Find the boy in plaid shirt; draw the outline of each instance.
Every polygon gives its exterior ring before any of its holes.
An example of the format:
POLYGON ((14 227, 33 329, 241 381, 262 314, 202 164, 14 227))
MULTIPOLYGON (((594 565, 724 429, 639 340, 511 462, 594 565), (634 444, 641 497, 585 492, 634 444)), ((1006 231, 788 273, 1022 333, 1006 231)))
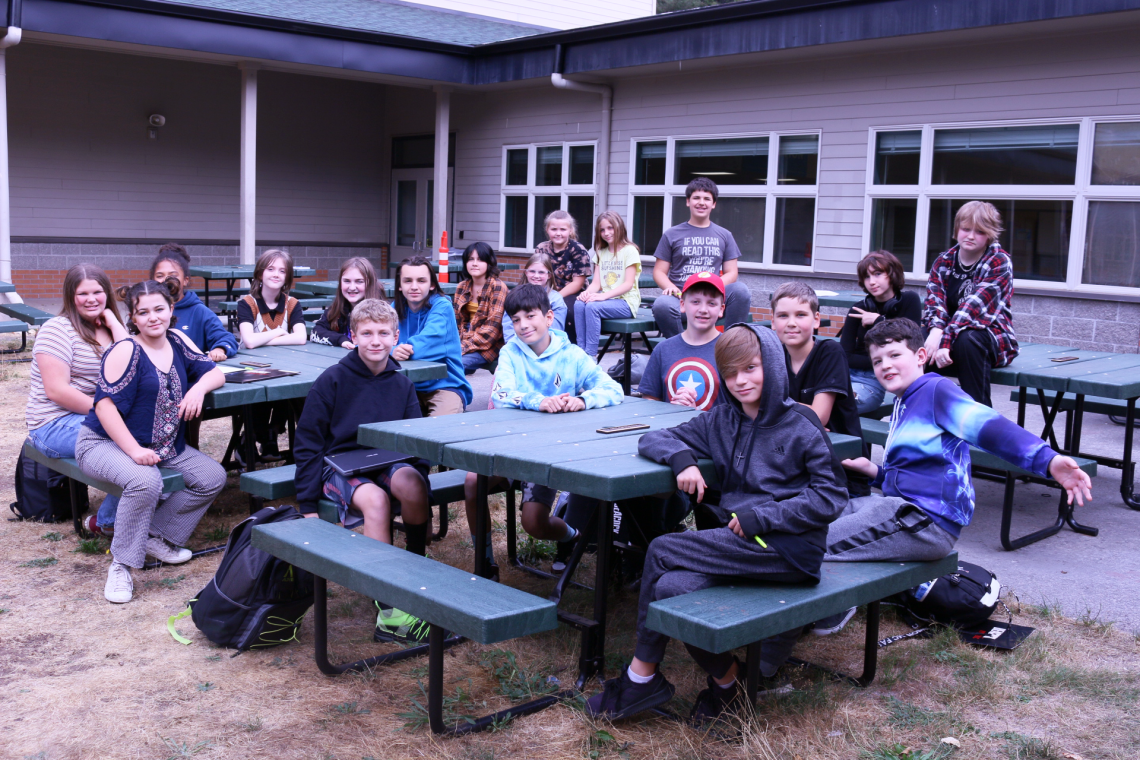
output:
POLYGON ((1001 215, 992 204, 982 201, 972 201, 963 205, 956 214, 954 222, 956 245, 938 256, 931 266, 921 323, 927 332, 925 344, 928 360, 941 375, 958 376, 963 391, 977 402, 990 406, 990 369, 1007 365, 1018 355, 1018 346, 1012 324, 1012 260, 996 240, 1002 231, 1001 215))

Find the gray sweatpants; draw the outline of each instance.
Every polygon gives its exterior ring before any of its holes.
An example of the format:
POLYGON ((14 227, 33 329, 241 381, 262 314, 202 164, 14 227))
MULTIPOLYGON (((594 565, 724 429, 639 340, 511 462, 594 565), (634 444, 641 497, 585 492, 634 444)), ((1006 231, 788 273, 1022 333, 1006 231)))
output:
MULTIPOLYGON (((763 548, 752 539, 741 538, 727 528, 667 534, 654 539, 649 547, 642 579, 638 610, 636 657, 644 662, 661 663, 670 637, 647 628, 645 623, 650 603, 714 586, 747 580, 777 583, 800 583, 813 580, 809 576, 795 569, 773 550, 763 548)), ((715 678, 722 678, 734 663, 731 651, 717 654, 686 644, 688 650, 700 667, 715 678)), ((788 651, 796 639, 793 635, 787 647, 788 651)), ((787 652, 776 659, 782 662, 787 652)), ((766 650, 762 659, 770 659, 766 650)))
POLYGON ((182 546, 187 542, 205 512, 226 483, 226 472, 222 466, 188 444, 182 453, 161 462, 162 467, 176 470, 182 474, 186 486, 159 503, 162 492, 162 480, 157 467, 139 465, 113 441, 82 426, 76 442, 76 459, 83 472, 119 485, 123 490, 119 504, 111 550, 114 560, 133 568, 142 568, 145 560, 147 537, 158 536, 177 546, 182 546))
POLYGON ((829 527, 825 561, 929 561, 944 558, 953 548, 957 539, 932 521, 925 512, 901 498, 872 495, 851 499, 842 513, 829 527))

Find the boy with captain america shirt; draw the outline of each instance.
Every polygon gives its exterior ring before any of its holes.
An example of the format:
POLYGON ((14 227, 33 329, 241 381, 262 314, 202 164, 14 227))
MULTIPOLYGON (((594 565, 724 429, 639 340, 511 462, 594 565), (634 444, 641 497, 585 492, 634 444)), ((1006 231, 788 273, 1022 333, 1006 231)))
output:
POLYGON ((716 340, 720 335, 715 325, 724 313, 725 287, 722 278, 710 272, 692 274, 685 282, 681 292, 680 313, 686 315, 687 325, 681 334, 666 339, 652 351, 638 389, 643 398, 666 401, 705 411, 721 400, 719 382, 714 356, 716 340))

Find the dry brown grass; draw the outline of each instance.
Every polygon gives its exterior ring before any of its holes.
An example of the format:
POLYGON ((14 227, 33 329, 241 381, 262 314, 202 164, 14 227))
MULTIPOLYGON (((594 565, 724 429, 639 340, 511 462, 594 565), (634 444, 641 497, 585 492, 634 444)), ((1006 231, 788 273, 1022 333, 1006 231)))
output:
MULTIPOLYGON (((0 688, 5 708, 0 719, 0 756, 15 758, 336 758, 340 759, 433 757, 478 760, 497 758, 704 758, 929 760, 933 758, 1062 758, 1068 752, 1086 758, 1134 759, 1140 755, 1140 643, 1093 620, 1070 621, 1049 610, 1017 610, 1019 620, 1039 631, 1012 655, 969 648, 948 637, 899 643, 882 652, 878 680, 865 691, 798 673, 796 693, 762 704, 733 737, 707 735, 659 718, 595 725, 570 703, 513 722, 497 732, 451 740, 435 739, 426 728, 404 728, 427 671, 425 661, 404 662, 370 674, 325 678, 313 664, 311 620, 302 627, 299 643, 238 655, 211 647, 187 619, 177 626, 194 643, 177 645, 164 625, 212 577, 218 557, 136 574, 136 600, 125 606, 110 605, 101 598, 108 556, 79 553, 70 526, 0 522, 0 539, 7 548, 0 560, 0 688), (58 560, 45 568, 20 565, 44 557, 58 560), (963 745, 956 752, 939 741, 954 736, 963 745)), ((574 681, 578 636, 566 629, 489 648, 466 643, 448 653, 445 685, 455 712, 481 714, 510 706, 491 670, 496 648, 512 652, 530 675, 574 681)), ((370 642, 374 616, 370 600, 335 586, 330 604, 332 655, 338 662, 373 655, 383 647, 370 642)), ((0 405, 9 412, 0 426, 0 501, 11 502, 16 455, 24 433, 22 417, 28 365, 0 367, 0 405)), ((804 639, 797 654, 851 672, 859 671, 864 627, 860 616, 840 636, 804 639)), ((635 593, 614 592, 608 648, 611 673, 631 651, 635 593)), ((199 528, 192 545, 205 545, 208 531, 233 526, 248 512, 235 479, 199 528)), ((704 682, 680 646, 672 646, 664 668, 679 690, 673 709, 682 713, 704 682)), ((470 546, 460 509, 447 540, 431 548, 434 558, 457 565, 470 563, 470 546)), ((228 423, 216 420, 203 426, 203 447, 216 456, 224 444, 228 423)), ((538 580, 504 568, 504 582, 538 592, 545 587, 538 580)), ((574 591, 569 602, 587 612, 590 597, 574 591)), ((500 507, 497 555, 505 559, 500 507)), ((887 616, 883 635, 905 628, 887 616)))

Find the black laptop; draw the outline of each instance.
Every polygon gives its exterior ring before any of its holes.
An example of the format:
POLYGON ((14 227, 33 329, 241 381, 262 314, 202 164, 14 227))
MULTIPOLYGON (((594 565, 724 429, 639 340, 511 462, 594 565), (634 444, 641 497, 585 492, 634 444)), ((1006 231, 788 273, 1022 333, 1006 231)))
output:
POLYGON ((343 476, 350 477, 355 475, 383 469, 395 463, 415 461, 416 457, 381 449, 359 449, 331 456, 324 457, 324 462, 343 476))

